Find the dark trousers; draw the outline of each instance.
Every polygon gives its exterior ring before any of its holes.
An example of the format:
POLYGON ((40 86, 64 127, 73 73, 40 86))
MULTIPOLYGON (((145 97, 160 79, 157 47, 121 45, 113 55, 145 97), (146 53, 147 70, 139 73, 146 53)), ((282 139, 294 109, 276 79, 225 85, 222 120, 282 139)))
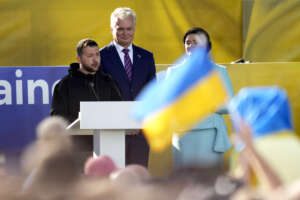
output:
POLYGON ((143 166, 146 167, 148 166, 149 150, 149 146, 143 134, 139 133, 141 134, 133 135, 126 135, 126 165, 131 164, 138 164, 143 166))

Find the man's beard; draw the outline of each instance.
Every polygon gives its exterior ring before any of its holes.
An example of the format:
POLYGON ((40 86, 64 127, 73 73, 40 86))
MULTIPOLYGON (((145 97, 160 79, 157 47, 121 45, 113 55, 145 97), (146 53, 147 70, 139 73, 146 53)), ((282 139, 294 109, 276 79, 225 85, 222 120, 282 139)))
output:
POLYGON ((99 64, 93 64, 90 66, 83 65, 83 67, 87 72, 91 73, 95 73, 99 68, 99 64))

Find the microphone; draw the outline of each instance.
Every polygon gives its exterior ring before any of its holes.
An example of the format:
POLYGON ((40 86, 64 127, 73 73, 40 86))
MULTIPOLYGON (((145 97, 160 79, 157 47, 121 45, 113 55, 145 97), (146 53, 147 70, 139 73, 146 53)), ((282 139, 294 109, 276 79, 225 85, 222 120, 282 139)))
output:
POLYGON ((93 94, 98 102, 99 100, 100 102, 100 99, 94 88, 95 84, 92 82, 88 82, 88 84, 90 88, 91 89, 93 94))

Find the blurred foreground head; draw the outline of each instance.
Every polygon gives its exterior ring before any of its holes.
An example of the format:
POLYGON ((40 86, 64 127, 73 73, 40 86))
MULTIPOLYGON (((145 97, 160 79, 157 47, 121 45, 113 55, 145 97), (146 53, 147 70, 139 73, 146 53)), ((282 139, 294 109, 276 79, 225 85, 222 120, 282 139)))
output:
POLYGON ((238 190, 243 186, 243 182, 237 179, 235 179, 227 175, 225 169, 218 166, 213 167, 193 167, 181 168, 173 172, 169 178, 169 183, 171 183, 173 187, 177 188, 178 194, 177 200, 186 200, 201 199, 205 200, 222 199, 228 199, 238 190))
POLYGON ((25 171, 30 171, 38 165, 41 161, 49 156, 54 154, 58 154, 64 152, 72 152, 72 142, 68 130, 66 130, 67 122, 63 118, 54 116, 56 117, 50 117, 46 118, 39 123, 37 127, 37 140, 27 148, 23 155, 22 163, 25 171))
POLYGON ((41 121, 37 127, 37 139, 40 140, 59 140, 69 138, 69 137, 68 133, 66 129, 68 125, 67 121, 62 118, 62 117, 55 116, 53 117, 48 117, 41 121))
POLYGON ((78 167, 76 164, 76 158, 73 151, 72 144, 68 131, 66 130, 67 124, 65 120, 59 117, 49 117, 44 120, 38 125, 37 132, 37 141, 30 146, 24 154, 23 159, 23 166, 25 173, 29 174, 24 184, 24 191, 38 195, 50 195, 59 195, 77 180, 80 174, 78 167))
POLYGON ((113 160, 108 156, 104 155, 100 155, 100 156, 95 158, 93 157, 88 158, 88 159, 85 164, 84 169, 84 174, 90 177, 108 177, 113 171, 117 170, 117 167, 113 160))
POLYGON ((134 184, 144 182, 148 180, 150 180, 151 177, 149 172, 148 171, 144 166, 135 164, 130 164, 132 165, 129 165, 124 168, 118 170, 114 172, 110 175, 110 179, 116 182, 121 183, 125 183, 134 184))

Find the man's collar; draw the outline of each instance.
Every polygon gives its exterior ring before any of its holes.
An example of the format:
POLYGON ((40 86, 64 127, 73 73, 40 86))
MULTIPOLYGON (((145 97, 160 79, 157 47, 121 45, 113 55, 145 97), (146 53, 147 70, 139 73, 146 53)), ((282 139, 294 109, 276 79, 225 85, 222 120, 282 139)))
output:
MULTIPOLYGON (((120 45, 115 41, 113 39, 113 43, 115 47, 116 47, 119 52, 123 52, 121 51, 125 48, 124 47, 120 45)), ((130 50, 128 51, 131 51, 132 53, 133 49, 132 44, 131 44, 126 48, 130 50)))

